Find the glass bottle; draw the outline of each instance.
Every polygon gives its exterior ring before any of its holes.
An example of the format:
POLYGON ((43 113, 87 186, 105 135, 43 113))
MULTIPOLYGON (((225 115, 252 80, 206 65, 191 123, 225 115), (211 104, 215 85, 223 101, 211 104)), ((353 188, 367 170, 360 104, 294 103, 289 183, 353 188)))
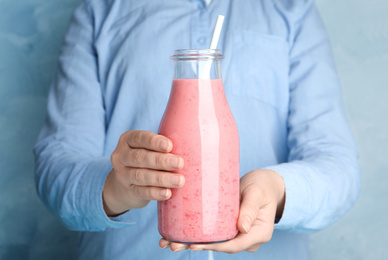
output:
POLYGON ((237 127, 227 102, 223 87, 221 75, 221 61, 224 57, 219 50, 202 49, 200 50, 177 50, 171 58, 174 62, 175 71, 169 101, 160 125, 159 133, 171 139, 173 143, 173 149, 171 153, 182 156, 184 160, 184 168, 177 172, 185 176, 185 185, 181 188, 172 190, 172 196, 168 201, 158 202, 158 226, 160 234, 167 240, 184 243, 208 243, 225 241, 234 238, 237 234, 237 220, 239 212, 239 140, 237 127))

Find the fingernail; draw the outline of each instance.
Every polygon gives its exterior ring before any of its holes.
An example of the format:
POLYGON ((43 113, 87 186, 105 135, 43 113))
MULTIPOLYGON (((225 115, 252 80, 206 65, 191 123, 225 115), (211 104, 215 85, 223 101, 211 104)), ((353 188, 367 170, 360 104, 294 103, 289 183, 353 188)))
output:
POLYGON ((181 166, 182 160, 178 157, 177 156, 169 158, 169 165, 176 168, 180 168, 181 166))
POLYGON ((163 189, 159 191, 159 195, 163 197, 167 197, 168 193, 168 190, 167 189, 163 189))
POLYGON ((164 244, 166 245, 162 246, 162 249, 164 249, 168 248, 169 244, 164 244))
POLYGON ((159 143, 159 148, 162 150, 168 150, 169 148, 169 142, 165 140, 161 140, 159 143))
POLYGON ((204 249, 200 247, 190 248, 192 247, 188 248, 192 251, 201 251, 204 249))
POLYGON ((170 179, 171 184, 172 184, 176 186, 180 186, 182 183, 182 177, 180 176, 171 176, 170 179))
POLYGON ((181 251, 185 249, 184 245, 183 247, 180 247, 174 250, 173 251, 173 252, 177 252, 181 251))
POLYGON ((244 221, 242 225, 243 228, 246 233, 248 233, 250 229, 251 225, 251 221, 249 217, 247 216, 246 216, 244 221))

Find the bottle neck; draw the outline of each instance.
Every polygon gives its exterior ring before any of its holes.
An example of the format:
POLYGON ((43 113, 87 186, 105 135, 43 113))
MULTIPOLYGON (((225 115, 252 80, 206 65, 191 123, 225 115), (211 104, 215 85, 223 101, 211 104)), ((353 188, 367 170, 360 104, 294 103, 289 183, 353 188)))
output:
POLYGON ((219 60, 199 61, 194 60, 192 61, 174 61, 174 78, 177 79, 222 79, 221 68, 221 63, 219 60))
POLYGON ((221 55, 219 50, 205 49, 200 49, 196 50, 176 50, 175 55, 170 58, 174 61, 174 79, 222 79, 221 70, 221 60, 225 57, 221 55))

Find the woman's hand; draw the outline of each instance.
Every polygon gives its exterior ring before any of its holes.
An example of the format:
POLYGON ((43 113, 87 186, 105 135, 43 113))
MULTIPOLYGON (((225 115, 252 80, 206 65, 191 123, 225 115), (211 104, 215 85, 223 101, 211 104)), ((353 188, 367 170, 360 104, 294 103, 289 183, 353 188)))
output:
POLYGON ((184 164, 183 158, 179 156, 171 154, 173 144, 168 138, 148 131, 140 131, 132 130, 125 133, 121 136, 117 146, 111 156, 111 161, 113 168, 109 174, 105 183, 103 193, 104 210, 108 216, 115 216, 134 208, 141 208, 146 206, 150 200, 156 200, 160 201, 169 199, 171 195, 171 188, 179 188, 183 186, 185 181, 184 176, 170 172, 181 170, 184 164))
POLYGON ((255 252, 259 249, 261 245, 270 241, 273 233, 275 217, 280 218, 283 211, 285 200, 285 186, 282 177, 274 171, 270 170, 255 170, 242 177, 240 182, 241 202, 238 224, 237 224, 239 232, 235 238, 223 243, 205 244, 192 244, 190 245, 172 242, 172 243, 162 238, 159 243, 161 248, 166 248, 170 247, 172 251, 177 252, 188 248, 195 251, 204 250, 209 250, 230 253, 235 253, 243 251, 255 252))

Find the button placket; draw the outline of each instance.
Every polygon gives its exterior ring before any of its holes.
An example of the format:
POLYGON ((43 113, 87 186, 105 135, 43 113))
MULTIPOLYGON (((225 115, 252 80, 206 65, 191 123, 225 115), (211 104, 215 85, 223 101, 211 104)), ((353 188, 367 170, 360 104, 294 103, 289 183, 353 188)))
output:
POLYGON ((206 11, 206 3, 202 0, 198 1, 197 0, 194 4, 195 11, 193 12, 192 31, 192 48, 197 49, 201 49, 208 48, 207 45, 207 33, 208 29, 207 26, 209 26, 209 19, 208 14, 206 11))

